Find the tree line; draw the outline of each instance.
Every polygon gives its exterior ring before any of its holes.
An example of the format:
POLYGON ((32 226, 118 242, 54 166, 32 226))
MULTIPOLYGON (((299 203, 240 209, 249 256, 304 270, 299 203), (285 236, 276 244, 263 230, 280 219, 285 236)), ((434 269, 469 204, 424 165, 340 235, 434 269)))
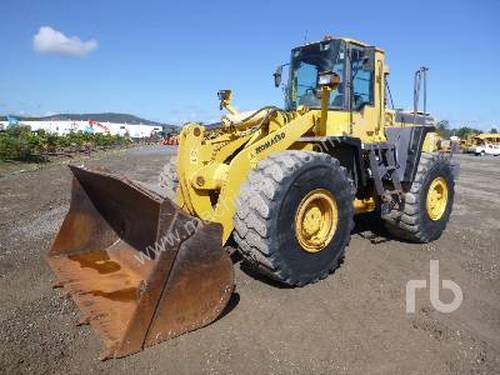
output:
MULTIPOLYGON (((456 136, 461 139, 465 139, 469 136, 479 135, 477 134, 485 133, 485 131, 470 127, 466 126, 455 128, 450 127, 449 121, 445 120, 441 120, 436 124, 437 131, 440 136, 448 140, 452 136, 456 136)), ((489 133, 493 134, 497 134, 499 130, 495 127, 492 127, 489 132, 489 133)))

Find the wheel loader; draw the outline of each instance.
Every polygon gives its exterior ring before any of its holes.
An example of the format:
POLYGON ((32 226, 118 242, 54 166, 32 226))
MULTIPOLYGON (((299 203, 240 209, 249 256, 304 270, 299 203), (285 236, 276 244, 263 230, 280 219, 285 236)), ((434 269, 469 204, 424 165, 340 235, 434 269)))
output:
MULTIPOLYGON (((182 129, 177 153, 175 201, 111 171, 72 166, 73 180, 71 206, 48 255, 48 262, 58 276, 54 286, 61 286, 74 298, 82 313, 81 324, 90 324, 103 339, 105 348, 101 359, 123 357, 163 341, 210 324, 223 314, 234 290, 233 265, 228 249, 235 246, 245 262, 269 278, 292 287, 301 287, 325 278, 340 265, 349 242, 356 214, 376 212, 395 238, 413 242, 428 242, 437 239, 446 227, 452 208, 457 167, 446 157, 439 153, 433 118, 416 107, 407 111, 390 108, 387 81, 389 69, 385 63, 383 50, 352 39, 327 37, 318 42, 305 44, 292 50, 285 92, 285 109, 269 106, 250 112, 240 112, 232 105, 232 91, 218 91, 221 109, 227 110, 219 123, 211 125, 188 123, 182 129)), ((274 74, 275 86, 282 85, 283 66, 279 66, 274 74)))

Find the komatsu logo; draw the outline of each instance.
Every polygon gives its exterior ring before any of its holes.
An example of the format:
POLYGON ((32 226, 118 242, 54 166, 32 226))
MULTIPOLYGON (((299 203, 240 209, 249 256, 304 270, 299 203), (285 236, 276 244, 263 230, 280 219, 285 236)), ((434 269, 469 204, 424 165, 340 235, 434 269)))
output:
POLYGON ((276 134, 274 137, 268 140, 263 144, 258 146, 255 150, 256 154, 260 153, 273 145, 277 143, 285 138, 285 133, 283 132, 276 134))

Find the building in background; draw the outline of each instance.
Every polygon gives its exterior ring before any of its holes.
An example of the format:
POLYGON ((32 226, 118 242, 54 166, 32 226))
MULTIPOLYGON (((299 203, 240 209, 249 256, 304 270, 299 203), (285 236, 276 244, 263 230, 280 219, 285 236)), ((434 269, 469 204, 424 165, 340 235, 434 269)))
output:
MULTIPOLYGON (((158 126, 139 124, 116 123, 106 122, 98 122, 94 120, 84 121, 60 120, 62 121, 27 121, 23 120, 16 124, 21 125, 30 126, 33 131, 44 130, 47 132, 60 135, 65 135, 71 132, 76 132, 80 131, 85 132, 99 133, 115 135, 128 135, 133 138, 148 138, 163 131, 162 127, 158 126)), ((10 124, 10 121, 0 121, 0 130, 7 128, 10 124)))

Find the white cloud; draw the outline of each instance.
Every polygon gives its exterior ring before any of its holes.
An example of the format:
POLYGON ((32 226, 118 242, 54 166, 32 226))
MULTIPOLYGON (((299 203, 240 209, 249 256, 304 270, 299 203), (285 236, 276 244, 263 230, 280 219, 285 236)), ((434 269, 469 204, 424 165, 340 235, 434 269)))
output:
POLYGON ((70 38, 49 26, 42 26, 33 38, 33 46, 35 51, 46 54, 54 54, 77 57, 85 56, 97 49, 98 45, 97 41, 93 39, 86 41, 82 41, 79 37, 75 36, 70 38))

